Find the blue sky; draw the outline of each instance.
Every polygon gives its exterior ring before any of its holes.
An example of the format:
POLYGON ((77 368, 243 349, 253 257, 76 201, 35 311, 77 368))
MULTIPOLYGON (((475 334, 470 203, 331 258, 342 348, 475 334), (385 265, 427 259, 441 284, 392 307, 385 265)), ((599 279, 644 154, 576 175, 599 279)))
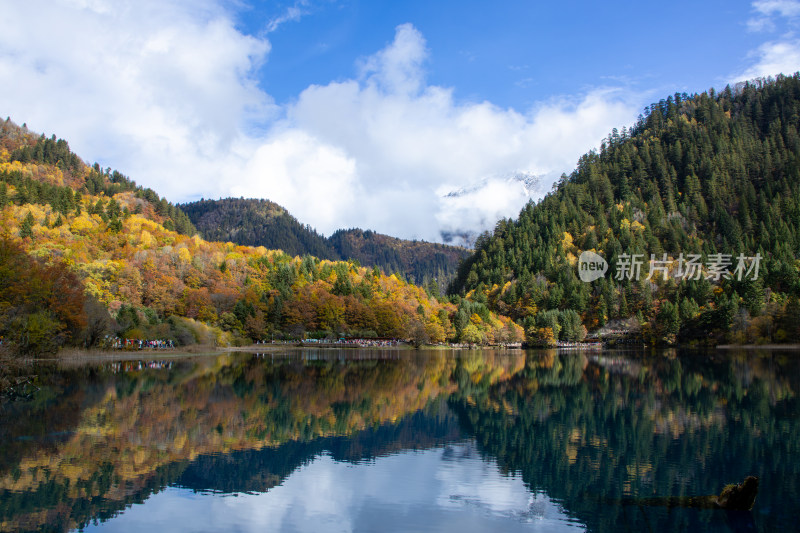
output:
POLYGON ((431 54, 426 66, 429 83, 454 88, 459 99, 488 100, 499 106, 523 109, 555 95, 575 94, 588 88, 603 85, 624 86, 668 94, 676 90, 694 92, 728 82, 731 74, 742 71, 749 63, 747 55, 764 41, 763 35, 747 31, 747 23, 752 17, 751 2, 734 1, 672 2, 666 4, 651 2, 541 2, 411 1, 397 2, 367 2, 265 3, 261 14, 257 8, 241 10, 238 19, 243 31, 257 34, 295 7, 301 13, 296 20, 288 20, 268 34, 273 48, 262 75, 263 87, 279 101, 289 101, 310 84, 320 84, 355 75, 354 61, 388 45, 398 23, 412 23, 425 38, 431 54))
POLYGON ((3 114, 37 132, 62 136, 83 159, 113 168, 175 201, 233 196, 268 198, 283 205, 300 220, 327 234, 339 228, 362 227, 406 238, 442 240, 444 234, 478 232, 493 227, 499 218, 515 216, 527 200, 540 198, 562 172, 570 172, 581 154, 598 146, 611 129, 631 125, 644 107, 675 92, 692 93, 754 77, 796 72, 800 67, 800 0, 673 2, 533 2, 298 0, 291 2, 255 2, 247 0, 0 0, 0 100, 3 114))

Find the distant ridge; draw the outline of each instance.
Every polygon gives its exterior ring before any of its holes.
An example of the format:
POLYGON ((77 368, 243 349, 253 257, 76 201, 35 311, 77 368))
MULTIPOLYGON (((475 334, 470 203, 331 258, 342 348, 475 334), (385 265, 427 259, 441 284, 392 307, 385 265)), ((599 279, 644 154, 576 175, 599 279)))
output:
POLYGON ((337 230, 328 240, 342 259, 355 259, 365 265, 376 265, 388 272, 399 272, 415 283, 429 286, 433 281, 444 290, 447 282, 455 277, 460 262, 471 254, 468 249, 449 245, 419 241, 410 241, 388 236, 367 230, 355 229, 337 230))
POLYGON ((249 246, 263 246, 270 249, 279 249, 292 256, 312 255, 321 259, 336 260, 341 259, 325 238, 308 226, 304 226, 281 206, 268 200, 260 199, 227 198, 218 200, 202 199, 195 202, 180 204, 181 208, 193 222, 203 237, 207 240, 229 242, 249 246))
POLYGON ((270 249, 280 249, 292 256, 312 255, 321 259, 336 260, 355 260, 364 266, 377 266, 388 274, 397 273, 418 284, 437 285, 443 289, 455 276, 460 261, 470 254, 465 248, 422 241, 409 241, 362 229, 343 229, 326 238, 307 225, 302 224, 280 205, 264 199, 225 198, 217 200, 203 200, 179 205, 205 239, 226 241, 249 246, 263 246, 270 249))

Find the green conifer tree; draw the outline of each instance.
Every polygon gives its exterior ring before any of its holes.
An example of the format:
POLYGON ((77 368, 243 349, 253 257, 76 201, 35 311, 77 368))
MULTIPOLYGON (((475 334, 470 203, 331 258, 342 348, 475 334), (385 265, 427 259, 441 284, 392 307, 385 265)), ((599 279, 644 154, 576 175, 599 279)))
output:
POLYGON ((19 232, 20 238, 32 238, 33 234, 32 229, 35 223, 35 220, 30 210, 20 225, 19 232))

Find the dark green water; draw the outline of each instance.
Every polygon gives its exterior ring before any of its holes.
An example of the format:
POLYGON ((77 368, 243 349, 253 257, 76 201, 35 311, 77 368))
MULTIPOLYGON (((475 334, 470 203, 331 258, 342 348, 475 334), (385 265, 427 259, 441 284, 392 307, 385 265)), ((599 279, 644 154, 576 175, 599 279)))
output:
POLYGON ((36 375, 31 384, 0 395, 0 530, 230 531, 789 531, 798 529, 800 506, 800 354, 793 352, 601 352, 509 351, 439 352, 305 350, 261 355, 246 354, 64 366, 41 364, 24 372, 36 375), (753 511, 741 512, 646 505, 643 499, 717 494, 725 484, 742 481, 746 475, 758 475, 762 483, 753 511))

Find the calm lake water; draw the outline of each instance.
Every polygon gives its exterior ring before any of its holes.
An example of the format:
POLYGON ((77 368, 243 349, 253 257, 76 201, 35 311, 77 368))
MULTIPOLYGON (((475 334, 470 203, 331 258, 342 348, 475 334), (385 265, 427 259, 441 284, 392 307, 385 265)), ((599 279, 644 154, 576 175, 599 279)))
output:
POLYGON ((0 396, 0 530, 213 531, 637 531, 797 531, 800 505, 800 356, 797 352, 743 351, 726 352, 636 351, 619 352, 493 351, 448 352, 299 350, 264 354, 231 354, 160 361, 152 358, 110 363, 40 364, 26 372, 37 376, 34 385, 0 396), (725 484, 741 482, 748 474, 760 476, 759 494, 752 512, 734 512, 653 505, 659 498, 718 494, 725 484))

